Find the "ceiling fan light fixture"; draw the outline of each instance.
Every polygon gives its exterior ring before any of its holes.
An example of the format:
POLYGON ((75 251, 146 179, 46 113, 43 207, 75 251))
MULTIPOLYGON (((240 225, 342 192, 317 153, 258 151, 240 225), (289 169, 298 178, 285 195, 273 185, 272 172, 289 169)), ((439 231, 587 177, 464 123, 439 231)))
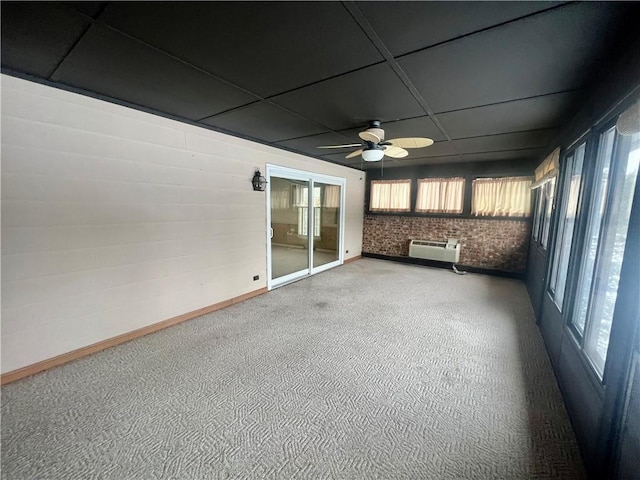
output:
POLYGON ((383 158, 384 154, 384 150, 380 149, 366 149, 368 150, 363 150, 362 155, 363 160, 367 162, 374 162, 379 161, 383 158))

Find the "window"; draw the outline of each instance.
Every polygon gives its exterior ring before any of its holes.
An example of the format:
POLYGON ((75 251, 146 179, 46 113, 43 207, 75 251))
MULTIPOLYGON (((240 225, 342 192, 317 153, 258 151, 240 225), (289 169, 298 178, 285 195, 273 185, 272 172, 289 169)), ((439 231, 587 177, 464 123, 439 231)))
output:
POLYGON ((552 178, 549 182, 545 184, 543 188, 544 196, 544 214, 542 220, 541 237, 540 242, 544 250, 547 250, 549 237, 553 205, 555 194, 556 178, 552 178))
POLYGON ((593 273, 597 251, 603 214, 605 206, 606 195, 613 150, 613 143, 615 136, 615 132, 613 128, 601 135, 597 159, 596 170, 596 183, 593 188, 591 197, 592 205, 589 215, 586 237, 585 253, 581 269, 582 273, 578 289, 578 302, 572 322, 580 334, 584 334, 584 329, 593 273))
POLYGON ((518 217, 529 216, 531 213, 531 178, 527 177, 507 177, 503 178, 479 178, 474 180, 472 186, 472 214, 479 216, 501 216, 518 217))
POLYGON ((533 241, 540 243, 540 239, 542 219, 544 215, 544 192, 541 187, 535 191, 534 210, 532 228, 532 237, 533 241))
POLYGON ((566 175, 564 181, 563 196, 558 225, 557 242, 553 261, 549 287, 553 298, 560 311, 562 311, 564 301, 570 258, 578 208, 578 203, 582 181, 582 169, 586 145, 583 143, 573 152, 567 156, 566 165, 566 175))
POLYGON ((535 181, 531 188, 536 190, 535 209, 532 228, 532 239, 540 245, 546 251, 548 241, 552 211, 553 207, 556 180, 559 170, 559 166, 560 148, 558 147, 550 154, 545 159, 535 170, 535 181))
POLYGON ((630 217, 631 209, 640 162, 640 133, 625 138, 616 134, 614 127, 601 134, 596 167, 596 180, 591 197, 593 206, 587 224, 586 249, 582 265, 572 322, 579 337, 583 336, 583 349, 599 376, 602 377, 606 360, 610 335, 630 217))
POLYGON ((418 190, 415 211, 425 213, 446 213, 457 214, 462 213, 463 209, 464 193, 464 178, 458 177, 453 178, 427 178, 418 180, 418 190))
MULTIPOLYGON (((309 187, 298 185, 294 185, 294 204, 298 211, 298 234, 306 237, 308 230, 308 221, 309 187)), ((321 187, 314 187, 313 205, 314 215, 314 236, 319 237, 321 234, 321 187)))
POLYGON ((370 202, 369 209, 371 211, 404 212, 410 212, 410 202, 411 180, 371 180, 370 202))

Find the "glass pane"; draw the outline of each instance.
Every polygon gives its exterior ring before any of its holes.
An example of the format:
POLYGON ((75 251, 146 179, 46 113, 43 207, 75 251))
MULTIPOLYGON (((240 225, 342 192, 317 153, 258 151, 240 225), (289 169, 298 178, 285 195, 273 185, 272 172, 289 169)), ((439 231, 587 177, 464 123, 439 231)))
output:
POLYGON ((579 333, 583 335, 591 290, 593 273, 599 240, 602 221, 604 213, 607 189, 615 135, 615 127, 611 129, 601 135, 597 160, 596 177, 600 180, 595 182, 592 195, 592 207, 590 211, 585 242, 588 242, 583 257, 583 262, 577 296, 577 303, 574 312, 573 324, 579 333))
POLYGON ((577 211, 582 175, 582 167, 585 150, 585 144, 581 144, 570 159, 568 164, 569 174, 565 180, 565 185, 563 202, 560 219, 560 224, 558 230, 558 242, 552 268, 551 282, 550 286, 553 293, 554 300, 559 309, 562 310, 566 287, 570 256, 577 211))
POLYGON ((341 196, 341 186, 325 184, 316 182, 314 186, 314 239, 313 266, 316 267, 339 260, 340 218, 341 196))
POLYGON ((270 181, 271 225, 273 234, 271 244, 272 280, 292 273, 309 269, 308 238, 307 234, 308 224, 308 182, 271 176, 270 181))
POLYGON ((544 186, 544 214, 542 228, 542 237, 541 242, 544 250, 548 249, 548 244, 551 220, 552 211, 555 192, 556 177, 554 178, 544 186))
POLYGON ((534 241, 538 242, 540 239, 540 230, 543 212, 544 185, 535 190, 535 204, 533 221, 532 230, 532 237, 534 241))
POLYGON ((593 362, 599 374, 603 373, 607 352, 618 287, 628 228, 632 203, 640 161, 640 134, 636 134, 631 137, 631 146, 624 158, 619 159, 620 163, 615 166, 615 174, 612 178, 610 192, 610 203, 607 207, 605 225, 602 234, 601 246, 597 259, 596 272, 592 297, 592 304, 589 314, 585 350, 588 356, 593 362))

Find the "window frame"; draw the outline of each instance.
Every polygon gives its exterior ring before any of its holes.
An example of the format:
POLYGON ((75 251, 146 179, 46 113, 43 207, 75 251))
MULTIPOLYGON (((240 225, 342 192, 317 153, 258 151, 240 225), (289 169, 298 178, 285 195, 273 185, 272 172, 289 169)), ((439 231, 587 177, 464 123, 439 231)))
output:
MULTIPOLYGON (((610 224, 612 212, 616 207, 612 206, 609 198, 624 165, 626 168, 628 158, 622 159, 623 154, 629 155, 630 141, 614 130, 614 141, 609 166, 609 175, 603 197, 605 201, 604 208, 598 228, 598 239, 593 267, 591 271, 591 277, 587 302, 585 324, 581 333, 574 323, 579 306, 580 288, 584 280, 585 256, 589 246, 587 237, 589 230, 591 218, 589 214, 596 199, 597 188, 595 183, 599 178, 598 174, 603 165, 598 155, 603 135, 615 127, 615 121, 606 124, 594 132, 592 155, 589 159, 592 164, 588 194, 588 201, 587 215, 582 220, 583 226, 580 257, 575 263, 573 289, 571 293, 571 309, 565 319, 565 324, 569 331, 580 352, 581 359, 587 366, 594 379, 601 388, 607 383, 607 368, 611 344, 609 339, 607 351, 600 368, 587 350, 587 342, 591 337, 593 323, 590 318, 594 302, 594 290, 599 281, 600 265, 609 258, 603 258, 603 245, 606 241, 604 236, 610 224)), ((611 316, 612 327, 616 320, 617 298, 611 316)), ((640 183, 640 171, 636 178, 634 188, 638 190, 640 183)), ((631 215, 633 211, 634 197, 639 196, 636 190, 631 200, 631 215)), ((623 250, 621 268, 624 264, 625 255, 623 250)), ((616 290, 616 297, 620 289, 619 281, 616 290)), ((625 249, 629 236, 625 240, 625 249)), ((631 217, 627 222, 631 223, 631 217)))
POLYGON ((413 188, 413 180, 409 178, 403 179, 373 179, 369 181, 369 189, 367 193, 367 210, 369 213, 382 214, 403 214, 412 213, 412 198, 414 189, 413 188), (374 184, 395 184, 408 183, 409 187, 408 196, 408 204, 406 209, 392 209, 388 208, 372 209, 371 204, 371 198, 373 191, 374 184))
POLYGON ((506 174, 501 171, 494 174, 478 175, 477 173, 447 174, 430 175, 418 172, 391 178, 367 178, 365 190, 365 214, 373 216, 392 216, 415 217, 469 219, 494 221, 531 221, 533 212, 528 216, 479 216, 471 214, 471 208, 472 186, 473 180, 480 178, 499 178, 522 177, 533 177, 522 169, 506 174), (464 178, 464 187, 463 212, 459 214, 449 213, 439 213, 417 212, 415 210, 417 199, 417 183, 418 179, 432 178, 455 178, 457 177, 464 178), (411 180, 410 211, 403 211, 372 210, 370 204, 372 183, 381 180, 411 180))
POLYGON ((416 198, 411 211, 416 214, 425 214, 448 215, 457 217, 463 214, 465 209, 465 203, 467 179, 464 177, 456 176, 458 177, 421 177, 416 179, 416 198), (442 183, 443 182, 458 180, 462 182, 462 195, 460 208, 459 212, 446 211, 442 209, 438 211, 433 210, 429 211, 425 209, 418 209, 418 201, 421 183, 425 183, 424 180, 438 180, 442 183))
POLYGON ((494 176, 490 177, 483 176, 479 177, 475 177, 471 183, 471 198, 470 196, 471 205, 470 212, 471 218, 484 219, 490 218, 511 219, 525 219, 532 220, 533 214, 533 195, 531 195, 530 185, 533 183, 533 176, 521 175, 512 175, 499 177, 494 176), (520 181, 528 181, 524 179, 529 179, 529 199, 529 215, 486 215, 475 213, 473 211, 473 203, 476 181, 481 180, 503 180, 505 179, 523 179, 520 181))
POLYGON ((583 229, 585 205, 585 196, 591 189, 591 175, 584 169, 591 157, 591 142, 589 138, 582 138, 564 153, 561 163, 562 174, 557 183, 561 185, 560 196, 555 195, 555 214, 551 220, 555 227, 550 234, 553 240, 548 245, 553 254, 549 256, 545 289, 551 300, 561 314, 571 313, 574 303, 572 292, 576 283, 573 274, 576 268, 575 264, 580 257, 583 249, 583 229), (561 252, 558 247, 558 243, 562 242, 562 238, 565 231, 562 223, 566 214, 566 207, 570 197, 570 186, 576 154, 583 145, 585 149, 581 159, 580 182, 576 200, 575 219, 571 235, 571 242, 569 247, 566 271, 566 276, 562 293, 562 302, 559 306, 556 297, 556 289, 552 289, 551 285, 554 280, 554 273, 556 265, 556 261, 560 261, 561 252), (565 299, 570 299, 570 303, 567 307, 565 299), (571 161, 571 170, 567 163, 571 161))

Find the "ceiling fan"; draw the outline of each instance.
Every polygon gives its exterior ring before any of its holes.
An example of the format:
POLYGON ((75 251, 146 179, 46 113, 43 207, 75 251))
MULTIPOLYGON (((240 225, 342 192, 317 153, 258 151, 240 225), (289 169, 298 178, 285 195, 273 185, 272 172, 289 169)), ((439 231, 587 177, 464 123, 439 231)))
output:
POLYGON ((340 145, 320 146, 318 148, 328 149, 356 147, 363 147, 345 156, 345 158, 350 158, 362 155, 363 160, 369 162, 373 162, 381 160, 385 155, 394 158, 401 158, 405 157, 410 153, 405 149, 418 148, 422 148, 430 146, 434 143, 432 139, 420 137, 398 138, 385 141, 384 136, 385 132, 380 125, 380 121, 375 120, 369 122, 368 128, 358 134, 363 141, 362 143, 357 143, 340 145))

